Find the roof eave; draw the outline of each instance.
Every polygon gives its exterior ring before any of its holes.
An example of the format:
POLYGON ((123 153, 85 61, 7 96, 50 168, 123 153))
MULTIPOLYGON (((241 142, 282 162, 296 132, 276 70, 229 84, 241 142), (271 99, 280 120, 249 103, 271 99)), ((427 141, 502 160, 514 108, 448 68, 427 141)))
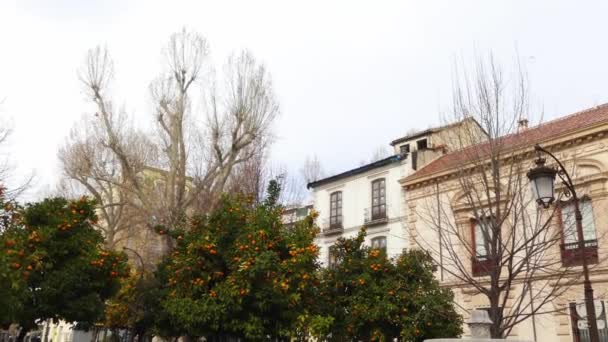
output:
POLYGON ((396 154, 378 161, 361 166, 357 168, 328 177, 307 184, 307 189, 314 188, 335 181, 366 172, 370 170, 388 165, 394 163, 403 161, 402 155, 396 154))
MULTIPOLYGON (((608 122, 601 122, 592 126, 583 128, 584 129, 563 133, 557 136, 548 138, 541 140, 538 144, 548 147, 554 146, 570 140, 575 140, 588 135, 598 133, 604 131, 608 132, 608 122), (598 127, 606 126, 604 129, 598 129, 598 127)), ((416 177, 416 173, 407 177, 400 179, 399 182, 403 187, 409 187, 434 180, 440 178, 448 177, 458 171, 458 166, 455 166, 420 177, 416 177)), ((507 151, 510 153, 514 153, 518 155, 528 152, 532 152, 531 145, 526 145, 507 151)))

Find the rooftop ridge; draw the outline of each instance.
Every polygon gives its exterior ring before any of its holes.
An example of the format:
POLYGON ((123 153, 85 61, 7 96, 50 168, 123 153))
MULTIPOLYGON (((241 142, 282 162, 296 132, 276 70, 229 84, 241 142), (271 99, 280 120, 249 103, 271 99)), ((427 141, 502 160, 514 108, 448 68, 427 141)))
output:
MULTIPOLYGON (((550 137, 562 135, 566 133, 586 128, 595 124, 602 122, 608 122, 608 103, 605 103, 547 121, 521 131, 511 133, 495 138, 500 143, 510 144, 512 148, 517 148, 529 143, 529 140, 536 140, 539 142, 550 137)), ((453 151, 438 158, 404 179, 406 182, 416 180, 454 167, 455 163, 462 162, 466 152, 486 147, 489 142, 482 142, 453 151)))
MULTIPOLYGON (((517 132, 512 132, 505 135, 497 138, 498 139, 505 139, 517 135, 523 134, 527 131, 539 129, 546 125, 551 124, 556 124, 561 121, 571 119, 576 116, 585 114, 589 112, 594 111, 606 107, 608 107, 608 103, 603 103, 603 104, 592 107, 576 112, 555 118, 544 122, 540 122, 534 126, 528 128, 524 130, 517 132)), ((462 149, 460 150, 466 149, 466 147, 462 149)), ((483 144, 482 142, 478 144, 483 144)))

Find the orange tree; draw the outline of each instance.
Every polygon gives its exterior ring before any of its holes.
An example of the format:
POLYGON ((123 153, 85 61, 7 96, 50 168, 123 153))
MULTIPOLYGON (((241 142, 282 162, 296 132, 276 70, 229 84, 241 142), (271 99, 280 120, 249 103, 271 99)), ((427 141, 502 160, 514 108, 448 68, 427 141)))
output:
POLYGON ((10 281, 12 306, 5 318, 23 327, 20 338, 29 330, 36 326, 36 321, 50 319, 81 323, 85 326, 93 323, 102 318, 104 310, 104 301, 119 289, 119 278, 128 275, 128 268, 125 255, 102 249, 103 238, 100 233, 93 228, 92 223, 97 220, 93 203, 84 198, 78 201, 70 201, 60 198, 54 198, 13 210, 11 223, 7 225, 0 235, 0 270, 6 272, 0 275, 10 281))
POLYGON ((130 331, 130 340, 146 340, 153 331, 155 322, 159 321, 163 313, 159 307, 159 297, 162 293, 157 278, 153 274, 139 270, 122 279, 120 290, 106 302, 105 318, 103 323, 105 327, 112 329, 126 329, 130 331))
POLYGON ((7 329, 9 324, 16 320, 16 313, 21 306, 19 295, 21 286, 21 277, 13 271, 15 266, 11 261, 13 260, 13 248, 16 243, 13 239, 8 239, 7 235, 14 227, 16 223, 20 220, 18 211, 20 209, 15 201, 4 201, 4 188, 0 186, 0 285, 0 321, 0 327, 7 329))
POLYGON ((301 316, 305 314, 306 301, 316 300, 310 294, 315 285, 317 265, 317 247, 312 243, 317 231, 313 223, 313 217, 309 217, 291 229, 284 228, 281 219, 282 208, 277 202, 280 188, 277 182, 271 181, 267 199, 261 203, 253 203, 252 199, 239 195, 225 197, 217 209, 208 215, 195 217, 186 230, 170 229, 177 243, 176 248, 158 272, 165 277, 165 297, 160 301, 165 315, 159 329, 166 327, 172 329, 171 334, 180 334, 198 337, 204 337, 208 340, 221 339, 229 336, 243 338, 250 341, 289 337, 301 316))
POLYGON ((370 248, 363 245, 366 233, 363 229, 357 237, 349 239, 339 239, 335 246, 335 251, 338 262, 335 266, 322 271, 322 281, 319 290, 318 311, 322 316, 333 317, 333 323, 328 329, 332 340, 391 341, 395 339, 406 341, 422 341, 429 338, 456 337, 461 334, 462 319, 457 313, 453 304, 453 293, 449 290, 441 287, 433 275, 435 268, 431 259, 426 252, 418 250, 405 251, 394 260, 389 260, 383 250, 370 248))

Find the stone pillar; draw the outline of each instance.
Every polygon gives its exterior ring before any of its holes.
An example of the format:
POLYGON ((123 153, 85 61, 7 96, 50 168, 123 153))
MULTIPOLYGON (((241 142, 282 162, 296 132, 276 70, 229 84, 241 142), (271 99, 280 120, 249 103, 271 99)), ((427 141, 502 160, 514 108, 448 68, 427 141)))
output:
POLYGON ((491 338, 490 328, 492 323, 487 311, 483 310, 472 310, 470 319, 466 321, 466 322, 469 327, 472 338, 491 338))

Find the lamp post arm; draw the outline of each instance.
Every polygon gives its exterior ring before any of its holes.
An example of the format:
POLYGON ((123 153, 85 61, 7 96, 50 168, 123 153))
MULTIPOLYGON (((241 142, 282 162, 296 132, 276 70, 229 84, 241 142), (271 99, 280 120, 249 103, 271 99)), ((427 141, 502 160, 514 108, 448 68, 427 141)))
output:
POLYGON ((140 278, 142 280, 145 272, 145 264, 143 259, 141 255, 136 251, 135 250, 128 247, 123 247, 123 250, 127 250, 132 252, 132 253, 136 255, 140 262, 142 268, 142 272, 140 278))
POLYGON ((535 151, 544 153, 550 156, 557 164, 559 168, 558 174, 562 180, 563 184, 568 188, 568 190, 571 194, 574 201, 578 203, 578 196, 575 189, 572 179, 566 169, 562 163, 557 157, 547 150, 542 147, 537 143, 535 146, 535 151), (566 179, 563 178, 562 175, 565 175, 566 179))

